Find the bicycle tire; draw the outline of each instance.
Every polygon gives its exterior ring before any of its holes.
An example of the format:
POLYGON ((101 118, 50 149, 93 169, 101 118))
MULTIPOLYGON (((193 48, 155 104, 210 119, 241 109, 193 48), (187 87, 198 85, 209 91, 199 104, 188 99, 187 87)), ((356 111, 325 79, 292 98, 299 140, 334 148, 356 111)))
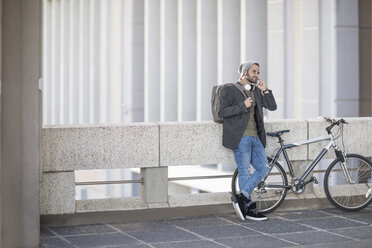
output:
POLYGON ((336 207, 345 211, 353 212, 354 211, 358 211, 368 206, 372 200, 372 165, 371 161, 363 156, 356 154, 347 154, 345 163, 350 175, 350 177, 353 183, 347 182, 339 158, 335 159, 329 166, 326 171, 324 179, 324 189, 328 200, 336 207))
MULTIPOLYGON (((286 196, 288 189, 283 187, 288 186, 287 176, 281 165, 277 161, 269 174, 270 175, 266 178, 265 183, 270 182, 269 185, 273 186, 273 182, 280 187, 276 189, 274 188, 265 188, 266 193, 262 193, 260 187, 256 187, 251 196, 253 201, 255 201, 257 206, 258 211, 265 214, 272 212, 280 206, 284 200, 286 196), (273 180, 278 180, 278 175, 280 179, 281 177, 282 182, 276 182, 273 180)), ((232 190, 232 195, 234 196, 240 193, 237 189, 239 188, 238 183, 238 169, 236 169, 233 175, 231 184, 232 190)), ((272 160, 271 158, 267 158, 270 164, 272 160)))

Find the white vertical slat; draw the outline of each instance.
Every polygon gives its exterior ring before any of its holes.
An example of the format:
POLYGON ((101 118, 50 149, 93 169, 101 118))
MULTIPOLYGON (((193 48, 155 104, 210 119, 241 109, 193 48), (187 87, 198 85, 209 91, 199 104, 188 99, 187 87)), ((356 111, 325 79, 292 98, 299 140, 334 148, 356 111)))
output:
POLYGON ((52 120, 51 119, 52 106, 51 89, 51 84, 52 80, 51 75, 51 67, 52 63, 51 52, 51 35, 52 27, 51 29, 52 21, 51 17, 52 9, 52 3, 49 1, 43 1, 43 60, 43 114, 42 112, 43 120, 43 124, 51 124, 52 120))
POLYGON ((100 84, 99 89, 100 104, 99 113, 99 119, 101 123, 108 123, 108 84, 109 80, 108 71, 108 1, 99 1, 100 16, 99 21, 100 19, 100 35, 99 55, 100 59, 99 63, 100 73, 99 80, 100 84))
POLYGON ((294 116, 291 118, 301 118, 302 116, 302 57, 302 31, 301 33, 302 25, 302 0, 294 1, 292 3, 293 21, 292 19, 293 31, 293 37, 292 35, 293 43, 293 70, 292 68, 293 76, 293 83, 292 81, 293 90, 295 93, 293 97, 294 101, 294 116))
POLYGON ((79 19, 80 7, 79 0, 72 0, 71 5, 72 16, 72 20, 70 25, 71 39, 70 37, 71 57, 70 55, 71 61, 70 65, 71 75, 71 80, 72 88, 71 86, 73 100, 72 109, 73 116, 72 121, 73 124, 78 124, 80 119, 80 112, 81 114, 80 105, 79 95, 80 90, 79 83, 79 68, 80 68, 79 64, 80 50, 79 33, 81 28, 80 25, 80 17, 79 19))
POLYGON ((212 118, 210 106, 210 97, 212 86, 217 84, 217 1, 213 0, 198 0, 197 3, 197 120, 211 120, 212 118))
MULTIPOLYGON (((294 97, 286 97, 295 95, 293 84, 294 83, 293 66, 294 62, 293 57, 294 59, 293 40, 293 31, 294 33, 292 22, 293 18, 292 5, 292 0, 288 0, 284 2, 284 26, 285 31, 284 36, 284 49, 285 57, 284 55, 285 75, 284 74, 285 81, 285 98, 284 103, 285 109, 285 113, 284 118, 294 118, 295 114, 295 109, 294 111, 295 106, 294 97)), ((269 39, 269 44, 271 41, 269 39)))
POLYGON ((171 0, 162 0, 161 3, 161 78, 160 82, 161 90, 160 100, 161 104, 161 110, 160 112, 161 116, 160 121, 177 121, 177 1, 171 0))
POLYGON ((112 75, 111 81, 110 94, 110 123, 117 123, 121 122, 121 115, 122 117, 121 108, 121 82, 122 78, 121 69, 121 64, 122 44, 121 35, 122 31, 121 26, 122 25, 120 15, 121 17, 121 8, 122 0, 112 0, 111 9, 110 8, 111 16, 111 30, 110 34, 111 40, 111 49, 110 53, 111 65, 108 72, 112 75))
POLYGON ((266 82, 267 78, 267 1, 257 0, 241 0, 240 24, 238 25, 241 27, 240 32, 240 45, 241 49, 240 62, 249 60, 258 61, 260 65, 260 78, 266 82))
POLYGON ((177 18, 178 26, 178 55, 179 53, 178 60, 178 68, 177 93, 178 100, 177 109, 177 119, 178 121, 182 121, 183 105, 183 100, 182 83, 183 65, 181 57, 182 57, 182 52, 179 51, 182 50, 183 45, 182 32, 182 14, 183 16, 182 7, 182 0, 178 0, 178 20, 177 18))
POLYGON ((62 87, 61 88, 63 91, 61 99, 61 113, 62 124, 66 124, 70 123, 69 116, 70 105, 73 104, 69 101, 70 99, 70 82, 69 84, 70 76, 70 68, 69 64, 70 58, 70 41, 69 43, 70 37, 70 0, 64 0, 60 3, 62 3, 61 13, 62 17, 62 21, 61 25, 62 29, 62 37, 61 42, 62 40, 61 57, 61 63, 63 68, 61 78, 62 87))
POLYGON ((238 79, 238 75, 237 70, 240 63, 240 0, 221 0, 218 5, 219 11, 219 27, 218 32, 219 39, 218 50, 219 56, 218 60, 219 66, 218 66, 220 71, 218 81, 221 82, 233 82, 238 79))
POLYGON ((145 62, 144 79, 145 87, 144 85, 145 103, 145 121, 159 121, 160 117, 160 0, 145 0, 145 57, 145 62))
POLYGON ((90 99, 89 93, 90 89, 89 88, 89 59, 90 61, 89 52, 89 36, 90 32, 89 27, 89 0, 80 0, 80 9, 79 13, 80 15, 80 19, 81 29, 79 33, 79 42, 80 46, 79 53, 79 108, 80 112, 79 119, 79 123, 84 124, 89 123, 89 97, 90 99))
POLYGON ((60 60, 61 62, 60 53, 60 43, 61 45, 60 38, 61 29, 60 22, 61 24, 60 7, 60 1, 53 0, 52 4, 52 42, 51 40, 52 48, 52 78, 51 87, 52 109, 52 124, 60 123, 60 72, 61 74, 60 67, 60 60))
POLYGON ((89 38, 88 42, 89 46, 89 58, 88 62, 89 64, 88 68, 89 74, 89 105, 88 103, 89 108, 87 109, 89 113, 89 123, 96 123, 96 113, 95 102, 97 102, 96 95, 96 83, 97 79, 96 74, 98 67, 96 66, 97 62, 96 50, 97 46, 97 33, 98 29, 96 27, 96 23, 99 17, 95 11, 96 7, 96 1, 89 1, 89 14, 88 18, 89 22, 89 38), (94 16, 97 15, 97 17, 94 16))
POLYGON ((132 121, 137 122, 144 121, 144 0, 130 0, 132 3, 132 16, 130 20, 132 20, 132 26, 131 31, 132 35, 132 39, 127 42, 132 41, 130 49, 133 55, 130 63, 132 66, 131 70, 131 74, 132 96, 132 104, 133 110, 131 115, 132 121))
POLYGON ((319 62, 319 4, 318 0, 314 0, 310 1, 303 1, 302 6, 302 28, 301 32, 303 37, 301 46, 302 46, 302 95, 302 117, 308 118, 309 117, 317 117, 320 113, 320 103, 319 105, 320 96, 319 92, 320 88, 319 81, 320 83, 319 62))
POLYGON ((112 123, 112 109, 113 111, 112 105, 112 101, 111 96, 113 80, 112 69, 112 47, 111 49, 112 43, 112 24, 113 26, 112 19, 112 12, 111 14, 113 2, 114 1, 110 0, 106 2, 108 3, 107 8, 107 51, 106 49, 107 55, 107 111, 108 109, 107 114, 108 114, 107 119, 108 123, 112 123))
POLYGON ((59 30, 60 35, 59 40, 59 46, 56 48, 59 50, 60 54, 59 68, 56 69, 59 70, 59 81, 60 83, 59 88, 56 93, 57 94, 58 94, 60 98, 59 115, 59 122, 57 123, 61 123, 64 124, 64 101, 65 92, 64 79, 64 75, 66 72, 64 67, 65 55, 64 57, 65 48, 64 37, 65 39, 64 32, 64 24, 65 20, 64 11, 64 7, 65 1, 63 0, 58 1, 60 2, 59 9, 57 10, 59 13, 59 20, 60 24, 58 28, 59 30))
POLYGON ((285 42, 286 32, 285 18, 289 16, 285 14, 285 4, 284 0, 268 1, 267 6, 268 33, 267 62, 267 85, 273 92, 278 107, 275 112, 268 111, 267 116, 270 118, 285 118, 286 114, 285 105, 286 84, 287 82, 285 78, 286 70, 285 42))
POLYGON ((183 68, 179 73, 179 87, 181 87, 180 93, 181 93, 179 102, 181 102, 181 107, 180 109, 182 112, 179 120, 188 121, 196 121, 196 61, 197 63, 196 54, 196 0, 183 1, 179 0, 179 37, 178 37, 182 45, 179 48, 179 68, 183 68))
POLYGON ((121 94, 122 122, 132 122, 132 113, 133 105, 132 107, 133 92, 132 81, 133 76, 132 71, 133 67, 132 63, 133 55, 132 44, 133 36, 132 38, 133 26, 132 20, 133 18, 133 0, 124 0, 121 9, 121 19, 122 27, 121 25, 122 32, 121 36, 122 44, 121 60, 122 86, 121 94))

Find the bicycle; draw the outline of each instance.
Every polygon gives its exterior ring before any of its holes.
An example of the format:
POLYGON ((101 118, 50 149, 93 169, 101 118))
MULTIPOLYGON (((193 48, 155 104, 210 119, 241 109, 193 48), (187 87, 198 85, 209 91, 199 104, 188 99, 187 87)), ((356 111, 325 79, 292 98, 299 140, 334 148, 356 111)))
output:
MULTIPOLYGON (((280 146, 273 159, 268 157, 270 172, 260 183, 251 194, 252 200, 256 202, 258 211, 266 214, 272 212, 280 206, 286 197, 288 190, 292 190, 296 194, 301 194, 305 192, 306 185, 312 182, 318 184, 317 178, 313 177, 306 179, 330 148, 332 146, 335 153, 336 157, 326 170, 324 180, 324 188, 327 199, 336 207, 345 211, 358 211, 368 206, 372 200, 372 165, 371 161, 362 155, 354 154, 345 154, 345 149, 343 139, 343 125, 348 123, 343 119, 336 120, 323 117, 331 124, 325 128, 328 135, 289 144, 285 144, 281 136, 291 130, 283 130, 272 132, 267 132, 268 137, 269 136, 278 138, 278 142, 280 146), (314 143, 322 141, 329 141, 323 148, 318 155, 306 168, 300 178, 296 178, 286 150, 291 148, 314 143), (284 160, 288 167, 289 173, 292 179, 290 184, 288 184, 287 174, 278 161, 279 157, 283 152, 284 160), (343 150, 338 147, 335 142, 341 135, 343 150), (339 127, 338 131, 333 136, 332 129, 335 125, 339 127)), ((238 183, 238 169, 236 169, 232 178, 232 200, 236 202, 238 183)))

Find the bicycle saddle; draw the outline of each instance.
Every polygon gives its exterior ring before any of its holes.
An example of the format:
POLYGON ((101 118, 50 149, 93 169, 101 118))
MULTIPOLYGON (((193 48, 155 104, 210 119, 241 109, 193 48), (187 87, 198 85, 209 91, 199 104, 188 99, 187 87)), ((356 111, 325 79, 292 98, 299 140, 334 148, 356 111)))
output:
POLYGON ((274 137, 278 137, 282 135, 282 134, 291 131, 289 130, 278 130, 280 131, 271 132, 267 132, 267 135, 274 137))

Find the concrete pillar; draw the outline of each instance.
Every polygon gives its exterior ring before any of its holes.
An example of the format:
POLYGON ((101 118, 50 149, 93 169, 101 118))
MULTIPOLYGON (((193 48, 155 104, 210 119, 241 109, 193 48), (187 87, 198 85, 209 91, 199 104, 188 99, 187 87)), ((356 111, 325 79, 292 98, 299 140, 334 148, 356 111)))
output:
POLYGON ((145 7, 144 5, 145 13, 145 38, 144 36, 145 43, 144 80, 144 84, 145 117, 145 121, 160 121, 160 0, 145 0, 145 7))
POLYGON ((337 94, 336 74, 336 30, 335 26, 336 14, 335 10, 336 6, 335 0, 328 0, 324 1, 319 1, 319 73, 320 87, 319 91, 320 97, 319 99, 320 103, 319 116, 336 116, 336 103, 335 99, 337 94))
POLYGON ((337 3, 336 31, 337 53, 337 93, 336 100, 337 116, 350 117, 354 117, 359 115, 359 37, 358 14, 358 1, 338 0, 337 3))
MULTIPOLYGON (((172 0, 162 0, 161 3, 161 74, 161 79, 160 83, 161 87, 161 97, 160 95, 161 108, 160 112, 161 116, 160 121, 177 121, 177 92, 178 53, 177 54, 178 48, 177 38, 178 22, 177 18, 178 10, 178 1, 172 0)), ((186 83, 192 83, 191 81, 186 83)))
POLYGON ((196 0, 191 0, 185 1, 179 0, 178 3, 178 53, 179 57, 178 58, 178 121, 196 121, 196 54, 196 0))
POLYGON ((319 55, 319 1, 305 1, 302 2, 302 25, 301 29, 302 37, 302 81, 301 79, 302 87, 302 91, 300 93, 302 97, 301 101, 302 103, 302 116, 298 117, 315 117, 319 116, 319 98, 320 94, 319 55))
POLYGON ((211 120, 212 118, 210 106, 210 97, 212 87, 217 84, 217 11, 217 1, 213 0, 198 0, 197 3, 197 72, 197 120, 211 120))
POLYGON ((242 0, 240 9, 241 27, 241 39, 240 43, 241 51, 241 61, 253 60, 260 62, 260 78, 265 81, 267 81, 267 1, 257 0, 242 0))
POLYGON ((372 116, 372 102, 371 98, 372 92, 372 74, 371 76, 372 63, 371 59, 372 57, 371 50, 372 42, 372 20, 371 15, 372 11, 371 9, 372 5, 370 0, 359 0, 359 54, 360 74, 360 78, 359 85, 360 83, 359 96, 359 116, 372 116))
POLYGON ((276 101, 278 107, 276 111, 267 113, 270 118, 285 118, 285 98, 286 82, 285 75, 286 77, 285 50, 286 52, 285 45, 285 29, 286 25, 285 24, 286 17, 285 12, 285 1, 267 1, 267 27, 268 31, 267 44, 267 67, 266 69, 267 75, 262 74, 267 80, 268 87, 273 90, 276 101))
POLYGON ((143 183, 141 186, 141 196, 144 202, 150 207, 163 207, 168 205, 168 167, 160 167, 156 168, 141 168, 141 178, 143 179, 143 183))
POLYGON ((218 3, 218 71, 218 82, 234 82, 238 80, 239 76, 237 71, 241 61, 240 50, 240 23, 241 25, 240 16, 240 0, 219 0, 218 3))
POLYGON ((292 76, 292 80, 287 86, 287 88, 291 88, 292 94, 286 94, 289 96, 293 96, 292 104, 293 108, 291 118, 302 118, 302 35, 301 31, 302 25, 302 0, 291 0, 289 8, 292 13, 291 26, 291 36, 292 48, 291 59, 292 67, 288 69, 292 76))
POLYGON ((24 1, 18 0, 4 0, 2 7, 2 45, 1 104, 1 196, 1 247, 39 247, 39 165, 40 143, 39 80, 41 72, 41 2, 37 0, 24 1))
POLYGON ((144 0, 132 0, 132 44, 131 48, 132 54, 132 65, 134 65, 131 72, 132 72, 132 122, 144 122, 144 0))

